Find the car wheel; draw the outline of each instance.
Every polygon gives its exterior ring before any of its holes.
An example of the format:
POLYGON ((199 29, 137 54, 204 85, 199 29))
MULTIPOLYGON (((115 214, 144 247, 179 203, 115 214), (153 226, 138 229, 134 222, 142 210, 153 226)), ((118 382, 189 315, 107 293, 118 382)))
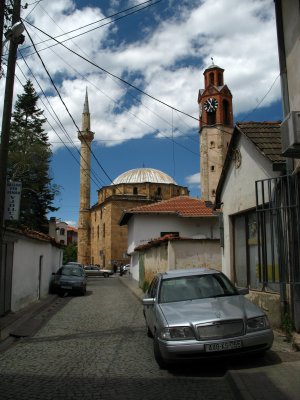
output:
POLYGON ((106 279, 107 277, 108 279, 109 275, 108 273, 104 273, 103 275, 106 279))
POLYGON ((161 370, 162 369, 167 369, 168 365, 168 364, 162 356, 160 351, 159 346, 157 335, 156 333, 155 333, 153 341, 153 346, 154 356, 157 363, 161 370))

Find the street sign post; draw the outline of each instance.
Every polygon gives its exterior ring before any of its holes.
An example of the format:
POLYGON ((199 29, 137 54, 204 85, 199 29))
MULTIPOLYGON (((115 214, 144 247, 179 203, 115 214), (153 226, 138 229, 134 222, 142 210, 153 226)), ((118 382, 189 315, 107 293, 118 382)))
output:
POLYGON ((6 187, 5 202, 4 219, 7 220, 19 220, 20 204, 21 194, 22 184, 21 182, 11 181, 7 181, 6 187))

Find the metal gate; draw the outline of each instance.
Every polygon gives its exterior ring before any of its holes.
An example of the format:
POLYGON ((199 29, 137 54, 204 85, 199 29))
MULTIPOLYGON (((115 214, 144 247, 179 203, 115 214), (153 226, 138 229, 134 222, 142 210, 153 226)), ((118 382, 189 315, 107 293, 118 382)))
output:
POLYGON ((256 181, 256 204, 258 231, 259 255, 259 267, 260 279, 263 284, 276 281, 276 260, 278 261, 279 273, 279 279, 282 308, 286 309, 287 301, 286 284, 290 284, 291 306, 291 312, 294 320, 296 331, 300 330, 300 173, 263 180, 256 181))
POLYGON ((12 280, 12 276, 13 254, 13 250, 14 246, 12 242, 4 242, 2 250, 2 268, 0 268, 0 316, 2 316, 11 310, 11 300, 12 280))

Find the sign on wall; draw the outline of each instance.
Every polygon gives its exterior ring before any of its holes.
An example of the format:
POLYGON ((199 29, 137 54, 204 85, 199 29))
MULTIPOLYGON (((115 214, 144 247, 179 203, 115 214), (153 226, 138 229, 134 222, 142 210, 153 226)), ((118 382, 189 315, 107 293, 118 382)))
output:
POLYGON ((6 188, 5 202, 5 206, 4 219, 7 220, 18 220, 19 218, 20 206, 21 194, 22 184, 21 182, 11 181, 7 181, 6 188))

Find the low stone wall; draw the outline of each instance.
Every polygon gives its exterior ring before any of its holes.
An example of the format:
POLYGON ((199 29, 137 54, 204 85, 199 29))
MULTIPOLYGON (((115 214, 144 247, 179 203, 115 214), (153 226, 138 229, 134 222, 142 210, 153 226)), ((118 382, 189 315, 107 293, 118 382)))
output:
POLYGON ((267 315, 269 319, 271 326, 275 329, 280 328, 281 324, 280 298, 279 294, 264 292, 254 291, 250 291, 249 295, 246 296, 255 304, 262 308, 267 315))

